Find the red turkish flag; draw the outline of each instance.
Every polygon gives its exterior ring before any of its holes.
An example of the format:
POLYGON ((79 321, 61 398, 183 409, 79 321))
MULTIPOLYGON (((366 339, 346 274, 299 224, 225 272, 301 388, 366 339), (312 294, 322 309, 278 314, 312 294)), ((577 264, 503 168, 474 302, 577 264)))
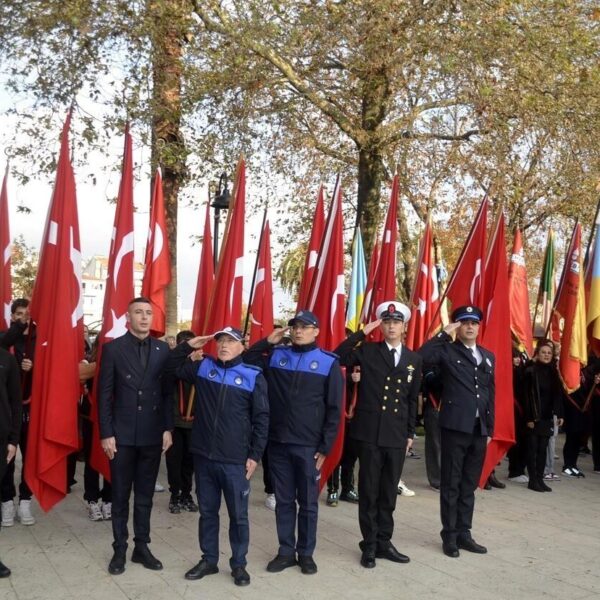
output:
POLYGON ((270 230, 269 221, 266 220, 264 226, 258 251, 258 257, 257 270, 250 308, 250 335, 249 346, 260 340, 268 336, 274 330, 273 304, 273 291, 271 261, 270 230))
POLYGON ((206 314, 208 310, 210 299, 214 284, 214 268, 213 245, 210 224, 210 200, 208 200, 206 206, 206 211, 200 261, 192 317, 191 329, 197 335, 201 335, 205 333, 204 326, 206 314))
POLYGON ((311 235, 305 259, 304 271, 299 290, 296 312, 300 310, 305 309, 308 305, 313 275, 316 265, 323 234, 325 224, 324 197, 323 187, 320 186, 317 198, 317 202, 312 223, 311 235))
MULTIPOLYGON (((210 301, 205 321, 204 331, 206 335, 216 332, 227 326, 241 327, 243 272, 245 211, 245 162, 242 156, 238 164, 232 202, 229 211, 210 301)), ((212 341, 205 346, 205 351, 210 354, 215 348, 212 341)))
MULTIPOLYGON (((370 304, 368 321, 376 320, 376 309, 383 302, 396 300, 396 265, 398 230, 397 215, 399 191, 398 175, 393 180, 389 206, 382 238, 377 270, 375 276, 370 304)), ((380 330, 376 329, 369 335, 369 341, 381 341, 383 337, 380 330)))
POLYGON ((0 324, 1 329, 9 329, 11 321, 11 315, 10 310, 12 299, 11 264, 11 240, 10 236, 7 185, 8 171, 8 165, 7 165, 0 194, 0 260, 2 261, 0 265, 0 301, 2 305, 2 321, 0 324))
POLYGON ((408 348, 418 350, 427 339, 427 331, 434 331, 441 326, 440 311, 440 300, 436 266, 434 256, 433 235, 431 221, 429 217, 420 245, 417 271, 411 299, 411 306, 412 316, 408 324, 406 344, 408 348))
MULTIPOLYGON (((482 309, 482 291, 484 287, 486 247, 486 238, 488 201, 485 197, 479 208, 474 222, 470 232, 446 289, 446 297, 450 302, 453 310, 463 305, 473 304, 482 309)), ((480 336, 483 332, 480 327, 480 336)))
POLYGON ((517 228, 514 235, 513 246, 509 264, 508 280, 509 290, 509 301, 511 329, 518 341, 522 344, 530 357, 533 353, 532 325, 530 312, 526 265, 521 231, 517 228))
POLYGON ((148 240, 146 248, 141 294, 151 301, 154 313, 152 323, 151 335, 158 337, 164 335, 166 328, 166 288, 171 280, 171 270, 169 246, 167 233, 165 208, 163 192, 161 170, 157 169, 154 182, 150 213, 148 240))
POLYGON ((35 361, 33 372, 31 411, 25 469, 25 478, 43 510, 48 511, 66 495, 67 456, 78 449, 78 402, 80 395, 78 364, 83 356, 83 331, 81 297, 81 255, 74 175, 69 154, 69 130, 71 118, 69 113, 63 128, 55 185, 42 241, 39 265, 31 303, 31 317, 37 324, 37 335, 35 361))
POLYGON ((512 352, 512 343, 510 327, 510 316, 504 215, 500 214, 496 226, 485 265, 485 286, 482 296, 482 308, 486 325, 481 341, 482 346, 495 354, 495 420, 493 437, 488 445, 479 484, 482 488, 490 474, 515 441, 512 352))
MULTIPOLYGON (((345 339, 345 290, 343 236, 342 197, 338 179, 334 192, 326 224, 323 240, 315 269, 308 308, 317 316, 320 326, 318 341, 320 347, 326 350, 333 350, 345 339)), ((330 475, 338 464, 342 456, 344 433, 344 419, 341 418, 335 443, 326 458, 321 470, 320 489, 322 489, 330 475)))
MULTIPOLYGON (((125 132, 124 150, 121 179, 115 212, 108 262, 108 269, 105 287, 102 328, 100 332, 96 360, 97 365, 94 383, 98 381, 103 344, 125 334, 127 330, 126 316, 129 302, 134 298, 134 223, 132 139, 127 125, 125 132)), ((90 458, 91 466, 103 475, 105 479, 110 480, 109 462, 101 447, 98 425, 97 407, 94 388, 90 396, 91 411, 90 415, 93 425, 92 448, 90 458)))

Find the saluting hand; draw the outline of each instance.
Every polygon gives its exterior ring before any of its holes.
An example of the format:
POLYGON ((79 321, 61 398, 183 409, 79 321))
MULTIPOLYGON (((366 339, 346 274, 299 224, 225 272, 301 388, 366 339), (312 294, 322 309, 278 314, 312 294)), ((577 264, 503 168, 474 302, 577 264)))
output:
POLYGON ((287 332, 289 332, 289 327, 281 327, 275 329, 267 338, 267 342, 274 345, 279 343, 287 332))
POLYGON ((196 362, 202 360, 204 356, 203 350, 201 349, 197 349, 199 350, 194 350, 189 356, 188 358, 194 362, 196 362))
POLYGON ((248 458, 246 462, 246 480, 250 480, 253 474, 256 469, 258 463, 255 460, 248 458))
POLYGON ((363 333, 367 336, 373 331, 379 327, 381 323, 381 319, 377 319, 367 324, 366 324, 363 330, 363 333))
POLYGON ((445 327, 444 327, 443 331, 450 335, 451 335, 460 327, 461 323, 459 321, 450 323, 445 327))
POLYGON ((209 341, 214 337, 211 335, 207 335, 203 336, 197 336, 187 341, 188 344, 193 348, 197 350, 201 348, 209 341))
POLYGON ((171 431, 164 431, 163 434, 162 452, 165 453, 172 445, 172 436, 171 431))

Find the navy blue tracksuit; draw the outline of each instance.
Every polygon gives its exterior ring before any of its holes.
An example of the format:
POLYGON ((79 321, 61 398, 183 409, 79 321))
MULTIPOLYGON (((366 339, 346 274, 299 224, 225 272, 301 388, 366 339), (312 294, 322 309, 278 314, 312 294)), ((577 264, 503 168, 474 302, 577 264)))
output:
POLYGON ((244 361, 263 366, 268 384, 270 412, 269 437, 269 462, 276 502, 276 517, 280 556, 290 556, 296 553, 301 556, 312 556, 316 543, 319 486, 320 474, 316 468, 315 453, 329 454, 335 440, 341 415, 341 405, 343 380, 337 356, 320 349, 314 344, 302 346, 272 346, 265 339, 254 344, 244 355, 244 361), (298 523, 298 538, 296 542, 296 519, 298 523), (296 500, 299 506, 297 515, 296 500))
POLYGON ((269 417, 269 410, 266 392, 266 383, 260 369, 243 363, 241 356, 226 362, 208 356, 199 362, 188 361, 187 356, 194 350, 186 343, 182 343, 171 352, 169 371, 175 371, 176 377, 195 385, 197 402, 192 430, 191 444, 200 516, 199 523, 199 540, 202 556, 209 564, 217 565, 219 556, 219 512, 222 494, 224 496, 230 521, 229 536, 232 553, 230 563, 231 569, 245 565, 249 542, 248 504, 250 485, 246 477, 245 465, 248 458, 259 462, 266 445, 269 417))

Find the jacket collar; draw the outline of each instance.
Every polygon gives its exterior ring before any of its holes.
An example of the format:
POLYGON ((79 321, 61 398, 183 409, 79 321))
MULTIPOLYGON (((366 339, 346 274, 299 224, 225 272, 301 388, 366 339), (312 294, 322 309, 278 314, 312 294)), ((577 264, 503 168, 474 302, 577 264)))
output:
POLYGON ((309 344, 303 345, 292 344, 291 348, 293 352, 302 353, 306 353, 311 351, 317 348, 317 346, 316 342, 314 342, 309 344))
POLYGON ((227 369, 238 365, 243 362, 242 361, 242 355, 240 355, 229 361, 223 361, 217 358, 216 357, 215 362, 219 367, 227 369))

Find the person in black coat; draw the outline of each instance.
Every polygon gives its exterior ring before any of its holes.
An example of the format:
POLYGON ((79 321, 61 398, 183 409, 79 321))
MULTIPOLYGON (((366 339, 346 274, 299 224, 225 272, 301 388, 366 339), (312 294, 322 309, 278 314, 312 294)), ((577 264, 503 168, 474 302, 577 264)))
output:
POLYGON ((361 377, 354 417, 350 422, 347 435, 354 442, 359 458, 359 521, 363 539, 359 544, 362 551, 361 565, 367 568, 375 567, 375 558, 383 558, 400 563, 409 562, 409 558, 396 550, 391 541, 394 525, 393 518, 397 497, 397 490, 407 450, 412 446, 417 414, 417 403, 421 382, 421 357, 401 344, 405 326, 411 315, 409 308, 399 302, 387 301, 376 308, 377 320, 366 325, 363 330, 349 336, 336 350, 342 365, 349 367, 360 365, 361 377), (367 336, 378 327, 382 328, 383 342, 366 342, 367 336))
POLYGON ((170 352, 167 344, 150 336, 153 312, 151 302, 145 298, 135 298, 129 304, 127 315, 129 330, 126 334, 105 344, 102 349, 98 388, 99 427, 102 447, 110 462, 112 490, 112 518, 114 554, 109 564, 109 572, 115 575, 124 572, 128 535, 129 499, 134 485, 134 516, 133 520, 135 548, 131 560, 153 570, 162 570, 162 564, 153 556, 148 547, 150 540, 150 519, 154 489, 162 455, 172 444, 173 415, 172 400, 172 384, 162 375, 170 352))
MULTIPOLYGON (((15 458, 21 428, 22 402, 19 367, 14 356, 4 349, 0 349, 0 480, 4 474, 8 463, 15 458)), ((0 578, 8 577, 11 573, 10 569, 0 562, 0 578)))
POLYGON ((483 314, 476 306, 462 306, 452 313, 452 322, 443 331, 423 345, 419 351, 425 362, 438 366, 443 387, 439 419, 441 430, 441 479, 440 492, 443 551, 448 557, 459 557, 459 548, 476 553, 486 553, 487 549, 474 541, 471 535, 472 521, 475 500, 474 495, 482 471, 487 442, 493 436, 494 420, 495 376, 495 359, 492 353, 476 343, 483 314), (456 340, 452 342, 452 332, 456 333, 456 340))
POLYGON ((537 344, 532 360, 526 367, 524 371, 521 385, 522 403, 527 430, 526 438, 527 448, 527 465, 529 477, 528 488, 538 492, 549 492, 553 490, 543 480, 549 438, 553 435, 554 425, 553 417, 557 416, 559 428, 563 423, 563 387, 559 377, 554 358, 554 345, 552 341, 543 338, 537 344))

